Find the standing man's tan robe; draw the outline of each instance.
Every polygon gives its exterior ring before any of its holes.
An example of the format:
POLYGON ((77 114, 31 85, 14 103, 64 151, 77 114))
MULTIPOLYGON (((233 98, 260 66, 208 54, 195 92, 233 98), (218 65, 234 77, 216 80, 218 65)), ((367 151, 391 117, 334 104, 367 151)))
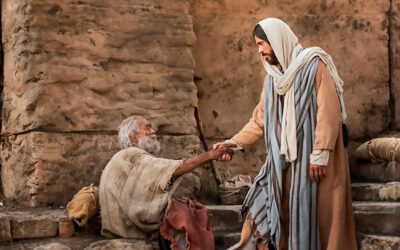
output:
MULTIPOLYGON (((317 122, 315 132, 315 141, 313 150, 330 150, 330 155, 325 178, 319 183, 318 188, 317 215, 322 250, 328 249, 333 250, 337 249, 344 250, 348 250, 357 249, 351 196, 350 176, 348 162, 347 151, 344 147, 342 133, 342 118, 339 101, 336 91, 334 82, 325 64, 319 61, 315 82, 317 97, 317 122)), ((264 90, 263 88, 260 101, 256 107, 250 120, 239 133, 232 138, 245 149, 249 148, 258 140, 263 137, 264 117, 264 90)), ((282 193, 284 218, 282 222, 283 230, 280 242, 280 249, 288 249, 289 215, 289 200, 291 180, 290 176, 291 170, 291 166, 288 169, 283 171, 282 179, 283 187, 282 193)))

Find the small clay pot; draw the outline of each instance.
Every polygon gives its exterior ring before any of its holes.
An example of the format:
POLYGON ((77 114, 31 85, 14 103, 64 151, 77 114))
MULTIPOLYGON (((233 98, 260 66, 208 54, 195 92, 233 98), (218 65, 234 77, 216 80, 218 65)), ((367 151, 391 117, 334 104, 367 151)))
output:
POLYGON ((73 236, 75 232, 74 225, 72 219, 66 218, 60 218, 59 221, 59 236, 62 238, 68 238, 73 236))

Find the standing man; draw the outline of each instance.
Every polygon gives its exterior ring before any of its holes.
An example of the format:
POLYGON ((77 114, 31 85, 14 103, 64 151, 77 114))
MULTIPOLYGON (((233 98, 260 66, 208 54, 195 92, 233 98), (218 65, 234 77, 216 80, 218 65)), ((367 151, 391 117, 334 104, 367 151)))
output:
MULTIPOLYGON (((357 249, 352 208, 350 179, 347 154, 344 144, 342 126, 346 116, 342 95, 343 82, 339 76, 331 57, 319 47, 314 47, 303 49, 296 36, 287 24, 277 18, 267 18, 257 24, 253 33, 267 75, 259 103, 255 109, 249 122, 229 141, 246 150, 262 137, 266 138, 267 158, 247 195, 242 208, 242 216, 245 221, 240 242, 235 246, 237 250, 252 243, 256 249, 268 249, 268 241, 278 249, 302 250, 315 249, 344 249, 348 250, 357 249)), ((227 161, 231 160, 231 155, 224 155, 218 160, 227 161)), ((216 149, 225 143, 221 142, 214 145, 216 149)))

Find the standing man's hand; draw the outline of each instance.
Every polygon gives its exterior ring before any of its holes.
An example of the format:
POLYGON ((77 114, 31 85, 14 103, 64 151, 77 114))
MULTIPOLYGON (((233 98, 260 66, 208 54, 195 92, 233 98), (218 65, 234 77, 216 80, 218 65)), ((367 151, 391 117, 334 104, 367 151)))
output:
POLYGON ((313 164, 310 164, 310 177, 312 182, 320 182, 326 175, 326 166, 313 164))
MULTIPOLYGON (((230 154, 224 154, 218 158, 217 161, 222 162, 230 162, 228 161, 232 160, 233 154, 232 155, 230 154)), ((219 142, 213 145, 213 150, 216 150, 220 148, 225 147, 223 146, 227 144, 224 142, 219 142)), ((237 146, 234 144, 229 144, 231 148, 233 148, 237 146)))

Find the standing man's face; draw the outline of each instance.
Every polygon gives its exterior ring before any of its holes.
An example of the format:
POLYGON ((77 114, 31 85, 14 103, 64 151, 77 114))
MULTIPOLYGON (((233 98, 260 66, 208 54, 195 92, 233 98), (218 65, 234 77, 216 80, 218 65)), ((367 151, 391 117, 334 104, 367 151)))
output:
POLYGON ((267 41, 263 40, 256 36, 254 36, 255 40, 256 43, 258 47, 258 51, 263 57, 270 65, 278 65, 278 61, 270 45, 267 41))

